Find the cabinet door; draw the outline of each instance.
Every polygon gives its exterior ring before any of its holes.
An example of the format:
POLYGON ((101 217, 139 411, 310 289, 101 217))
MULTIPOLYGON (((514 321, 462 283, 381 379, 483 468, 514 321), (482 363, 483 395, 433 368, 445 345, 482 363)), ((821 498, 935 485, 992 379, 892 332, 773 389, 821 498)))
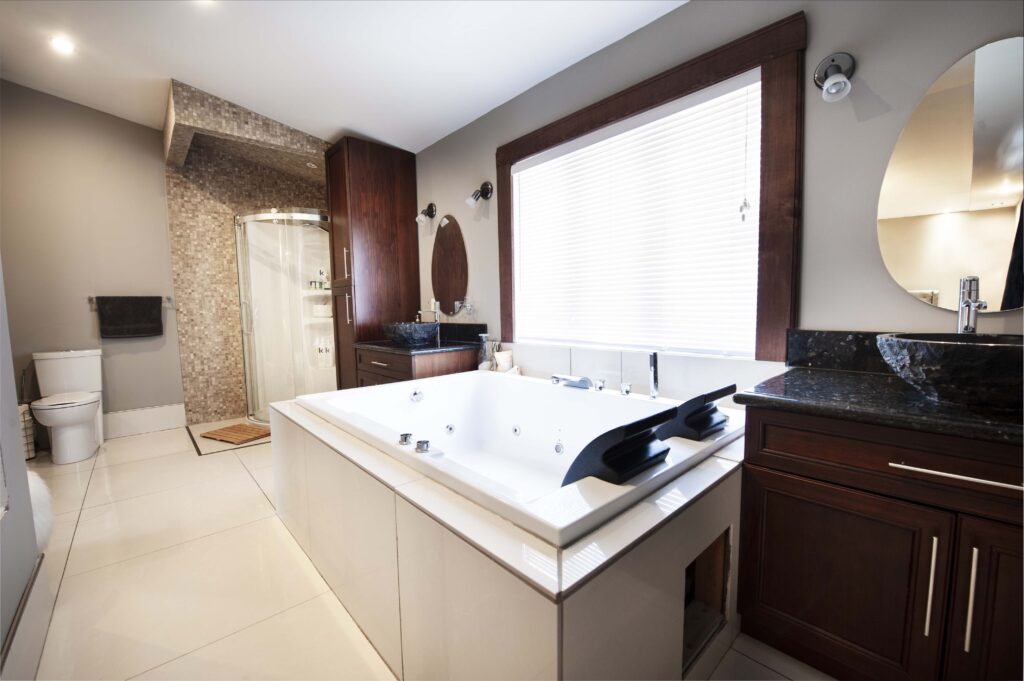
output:
POLYGON ((354 306, 353 287, 336 287, 331 290, 334 304, 333 314, 335 328, 337 375, 338 385, 340 389, 357 387, 357 371, 355 343, 354 306))
POLYGON ((1022 527, 960 515, 954 584, 947 638, 947 677, 953 679, 1024 679, 1022 667, 1022 628, 1024 624, 1024 599, 1022 559, 1022 527))
POLYGON ((346 138, 346 171, 348 175, 348 227, 351 243, 350 262, 354 296, 355 338, 360 341, 382 339, 382 324, 398 321, 412 321, 419 307, 419 269, 415 166, 415 156, 406 151, 354 138, 346 138))
POLYGON ((348 188, 347 152, 345 139, 340 144, 328 151, 326 158, 327 191, 328 197, 331 243, 332 274, 335 278, 331 285, 338 287, 350 286, 352 282, 352 270, 348 188))
POLYGON ((392 490, 359 468, 345 457, 312 437, 307 437, 307 476, 309 515, 309 556, 335 594, 393 672, 401 679, 402 671, 401 627, 400 622, 395 494, 392 490))
POLYGON ((739 593, 742 631, 839 678, 912 679, 936 678, 940 665, 946 588, 954 514, 748 465, 744 466, 739 593))
POLYGON ((302 548, 308 553, 308 516, 306 478, 306 441, 309 437, 304 430, 282 415, 276 409, 270 408, 270 420, 273 436, 271 444, 272 454, 273 498, 277 514, 302 548))

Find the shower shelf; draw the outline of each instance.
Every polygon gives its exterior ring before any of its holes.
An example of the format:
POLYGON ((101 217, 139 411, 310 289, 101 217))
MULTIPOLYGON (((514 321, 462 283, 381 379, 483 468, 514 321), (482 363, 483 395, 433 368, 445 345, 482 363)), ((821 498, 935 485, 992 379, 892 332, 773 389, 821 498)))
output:
POLYGON ((329 290, 302 290, 302 298, 315 297, 328 297, 331 295, 331 291, 329 290))

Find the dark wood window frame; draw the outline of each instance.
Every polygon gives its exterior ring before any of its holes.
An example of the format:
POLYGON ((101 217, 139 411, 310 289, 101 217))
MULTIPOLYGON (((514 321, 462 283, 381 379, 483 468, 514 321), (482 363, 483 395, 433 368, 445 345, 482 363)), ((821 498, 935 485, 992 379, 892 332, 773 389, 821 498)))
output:
POLYGON ((807 37, 805 14, 799 12, 639 83, 499 147, 496 152, 499 240, 499 265, 502 341, 514 341, 514 255, 512 217, 511 170, 513 163, 760 66, 761 70, 762 104, 761 189, 756 342, 755 359, 784 361, 787 329, 798 325, 800 222, 802 203, 803 118, 804 90, 803 58, 807 37))

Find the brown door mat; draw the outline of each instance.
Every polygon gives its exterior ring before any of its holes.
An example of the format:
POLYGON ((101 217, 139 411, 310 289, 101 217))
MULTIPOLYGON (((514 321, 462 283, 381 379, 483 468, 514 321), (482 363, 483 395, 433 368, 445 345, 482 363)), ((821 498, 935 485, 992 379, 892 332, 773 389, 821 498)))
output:
POLYGON ((270 436, 270 428, 265 426, 260 426, 248 424, 237 424, 202 433, 200 437, 226 442, 237 445, 243 444, 270 436))

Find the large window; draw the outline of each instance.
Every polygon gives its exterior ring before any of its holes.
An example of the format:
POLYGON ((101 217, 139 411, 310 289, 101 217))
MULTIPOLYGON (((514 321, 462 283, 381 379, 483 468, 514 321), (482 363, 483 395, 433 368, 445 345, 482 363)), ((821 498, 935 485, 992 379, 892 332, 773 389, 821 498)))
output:
POLYGON ((501 340, 669 349, 779 361, 785 359, 787 329, 798 326, 804 94, 803 54, 807 38, 806 16, 801 11, 660 73, 499 146, 496 151, 501 340))
POLYGON ((516 341, 665 349, 699 353, 754 357, 756 340, 761 128, 760 68, 747 72, 520 161, 511 167, 516 341))

